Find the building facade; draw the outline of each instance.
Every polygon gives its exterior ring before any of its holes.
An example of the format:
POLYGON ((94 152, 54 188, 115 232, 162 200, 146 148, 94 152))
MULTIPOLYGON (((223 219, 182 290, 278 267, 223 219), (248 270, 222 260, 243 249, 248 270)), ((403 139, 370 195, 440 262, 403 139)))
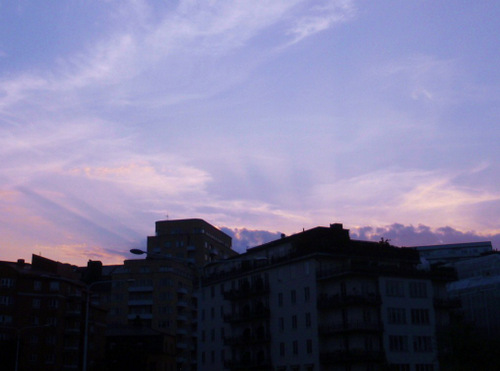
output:
POLYGON ((200 370, 268 370, 287 371, 340 370, 350 371, 363 370, 439 371, 437 337, 437 329, 448 323, 449 301, 446 295, 446 283, 454 278, 453 272, 445 269, 423 268, 417 251, 393 247, 387 244, 351 240, 347 231, 338 223, 329 227, 319 227, 250 249, 244 254, 223 264, 215 264, 206 269, 199 314, 199 331, 198 362, 200 370))
POLYGON ((487 254, 489 254, 493 252, 491 241, 480 241, 482 242, 459 243, 451 244, 429 245, 411 247, 419 252, 421 257, 431 264, 436 264, 440 263, 444 264, 457 262, 474 258, 487 254))
POLYGON ((26 263, 21 259, 17 262, 0 262, 0 346, 2 370, 80 370, 86 359, 89 370, 97 370, 93 367, 103 356, 104 347, 105 313, 102 307, 87 302, 90 296, 88 286, 81 279, 76 267, 33 255, 31 264, 26 263), (87 338, 92 345, 85 353, 85 340, 86 322, 88 326, 87 338), (86 307, 90 311, 86 317, 86 307))
POLYGON ((103 266, 103 276, 113 281, 109 295, 103 299, 109 309, 108 316, 108 323, 113 326, 126 324, 135 325, 140 322, 144 327, 165 333, 174 338, 173 349, 169 349, 170 359, 163 359, 164 365, 157 366, 168 371, 179 370, 197 370, 197 361, 198 289, 203 267, 211 262, 237 255, 231 248, 231 237, 205 221, 200 219, 156 221, 156 234, 147 238, 147 257, 143 259, 126 260, 123 265, 103 266))

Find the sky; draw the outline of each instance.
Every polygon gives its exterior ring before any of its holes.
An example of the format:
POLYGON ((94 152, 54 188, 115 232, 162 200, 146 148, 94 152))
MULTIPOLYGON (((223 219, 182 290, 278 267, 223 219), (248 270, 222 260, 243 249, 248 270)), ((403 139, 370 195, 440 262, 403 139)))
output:
POLYGON ((341 222, 353 237, 375 240, 385 237, 398 246, 490 240, 500 250, 500 21, 500 3, 493 1, 369 0, 260 0, 252 1, 68 0, 62 1, 0 0, 0 260, 30 259, 32 253, 82 266, 90 259, 114 265, 130 257, 129 248, 146 246, 146 236, 154 234, 154 221, 167 219, 202 218, 233 235, 235 248, 241 250, 285 234, 341 222))

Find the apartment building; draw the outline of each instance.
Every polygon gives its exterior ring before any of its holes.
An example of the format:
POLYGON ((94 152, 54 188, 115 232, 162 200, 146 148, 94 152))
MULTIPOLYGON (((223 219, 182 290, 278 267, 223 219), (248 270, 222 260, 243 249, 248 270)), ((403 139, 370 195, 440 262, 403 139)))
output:
POLYGON ((410 247, 419 251, 421 257, 431 264, 444 264, 453 263, 478 257, 489 254, 493 252, 491 241, 482 241, 478 242, 458 243, 450 244, 428 245, 410 247))
POLYGON ((329 227, 318 227, 250 249, 245 253, 222 264, 213 264, 206 268, 199 313, 199 331, 198 362, 200 370, 270 370, 283 371, 344 370, 355 371, 360 370, 439 371, 436 330, 449 322, 450 302, 446 295, 446 283, 454 278, 453 271, 421 266, 418 251, 393 247, 385 242, 379 243, 351 240, 348 231, 339 224, 334 224, 329 227))
POLYGON ((198 288, 203 268, 207 263, 237 255, 231 248, 231 237, 205 221, 200 219, 184 219, 180 220, 168 220, 156 222, 155 235, 147 238, 147 258, 126 260, 123 265, 107 266, 102 267, 102 277, 113 281, 112 287, 107 297, 103 299, 109 309, 107 321, 112 326, 127 324, 136 325, 140 323, 144 327, 159 331, 172 337, 174 341, 168 343, 168 352, 170 359, 164 358, 153 365, 148 365, 151 370, 197 370, 197 362, 198 288))
POLYGON ((0 262, 0 357, 2 370, 77 370, 82 368, 85 356, 89 370, 95 370, 97 363, 103 356, 104 347, 105 311, 100 307, 89 302, 89 289, 85 282, 81 280, 75 266, 61 263, 33 254, 31 265, 21 259, 16 262, 0 262), (92 346, 85 351, 85 318, 88 318, 88 339, 92 346), (85 309, 89 307, 89 313, 86 317, 85 309))

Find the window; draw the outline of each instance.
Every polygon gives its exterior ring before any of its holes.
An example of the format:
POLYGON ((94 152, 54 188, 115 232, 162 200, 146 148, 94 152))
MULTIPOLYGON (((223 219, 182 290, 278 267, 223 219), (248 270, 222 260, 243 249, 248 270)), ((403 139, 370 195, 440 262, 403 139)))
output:
POLYGON ((415 352, 432 352, 432 340, 431 336, 414 336, 413 339, 413 347, 415 352))
POLYGON ((282 342, 280 344, 280 356, 283 357, 285 356, 285 344, 286 343, 282 342))
POLYGON ((389 336, 389 347, 390 351, 395 352, 407 352, 408 350, 408 340, 407 336, 404 336, 393 335, 389 336))
POLYGON ((294 315, 292 317, 292 327, 293 329, 297 329, 298 325, 297 321, 297 317, 298 316, 294 315))
POLYGON ((395 324, 405 324, 406 322, 406 312, 404 308, 389 308, 387 309, 388 319, 388 323, 395 324))
POLYGON ((312 352, 312 339, 307 339, 306 344, 307 355, 308 354, 312 354, 313 350, 312 352))
POLYGON ((281 307, 283 306, 283 293, 279 293, 278 296, 278 306, 281 307))
POLYGON ((13 303, 13 297, 9 296, 0 296, 0 305, 7 305, 5 306, 12 305, 13 303))
POLYGON ((291 304, 296 304, 296 292, 295 290, 291 290, 291 304))
POLYGON ((11 278, 2 278, 0 281, 0 286, 10 288, 10 287, 14 287, 15 283, 15 279, 11 278))
POLYGON ((53 317, 49 317, 48 319, 47 317, 47 322, 48 324, 53 326, 57 325, 57 318, 53 317))
POLYGON ((58 300, 56 299, 50 299, 49 303, 49 307, 54 309, 58 308, 59 304, 58 300))
POLYGON ((38 280, 34 281, 34 290, 36 291, 40 291, 42 288, 42 282, 40 281, 36 281, 38 280))
POLYGON ((295 355, 298 355, 298 341, 293 341, 292 346, 293 350, 293 354, 295 355))
POLYGON ((8 324, 12 323, 12 316, 6 315, 0 315, 0 323, 3 324, 8 324))
POLYGON ((46 364, 50 364, 54 363, 55 359, 55 355, 52 353, 50 354, 46 354, 45 357, 45 362, 46 364))
POLYGON ((58 281, 52 281, 51 283, 50 281, 50 285, 49 287, 50 291, 59 291, 59 288, 60 286, 58 281))
POLYGON ((410 297, 415 298, 426 298, 427 296, 427 287, 426 282, 410 282, 409 289, 409 291, 410 297))
POLYGON ((305 287, 304 290, 304 298, 305 302, 309 302, 310 300, 310 289, 309 287, 305 287))
POLYGON ((284 319, 285 318, 281 317, 279 319, 279 329, 280 331, 284 331, 284 319))
POLYGON ((404 286, 402 281, 390 280, 389 279, 386 283, 386 295, 392 297, 403 297, 404 295, 404 286))
POLYGON ((424 325, 428 325, 430 322, 429 310, 427 309, 411 309, 411 318, 412 324, 424 325))

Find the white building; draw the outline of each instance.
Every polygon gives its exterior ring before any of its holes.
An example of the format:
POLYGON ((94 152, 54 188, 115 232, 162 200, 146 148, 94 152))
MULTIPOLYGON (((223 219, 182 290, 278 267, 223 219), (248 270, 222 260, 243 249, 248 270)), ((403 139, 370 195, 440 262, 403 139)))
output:
POLYGON ((201 301, 199 324, 198 366, 202 370, 269 370, 286 371, 339 370, 386 370, 388 366, 400 371, 435 371, 439 370, 435 328, 448 322, 445 284, 452 278, 448 271, 419 270, 419 255, 415 250, 398 248, 385 244, 350 240, 348 231, 339 224, 332 224, 330 228, 319 227, 250 249, 231 263, 215 264, 206 268, 201 301))
POLYGON ((422 258, 432 264, 439 263, 450 263, 473 258, 488 254, 493 251, 491 241, 484 241, 480 242, 461 243, 449 244, 431 245, 411 247, 417 250, 422 258))

